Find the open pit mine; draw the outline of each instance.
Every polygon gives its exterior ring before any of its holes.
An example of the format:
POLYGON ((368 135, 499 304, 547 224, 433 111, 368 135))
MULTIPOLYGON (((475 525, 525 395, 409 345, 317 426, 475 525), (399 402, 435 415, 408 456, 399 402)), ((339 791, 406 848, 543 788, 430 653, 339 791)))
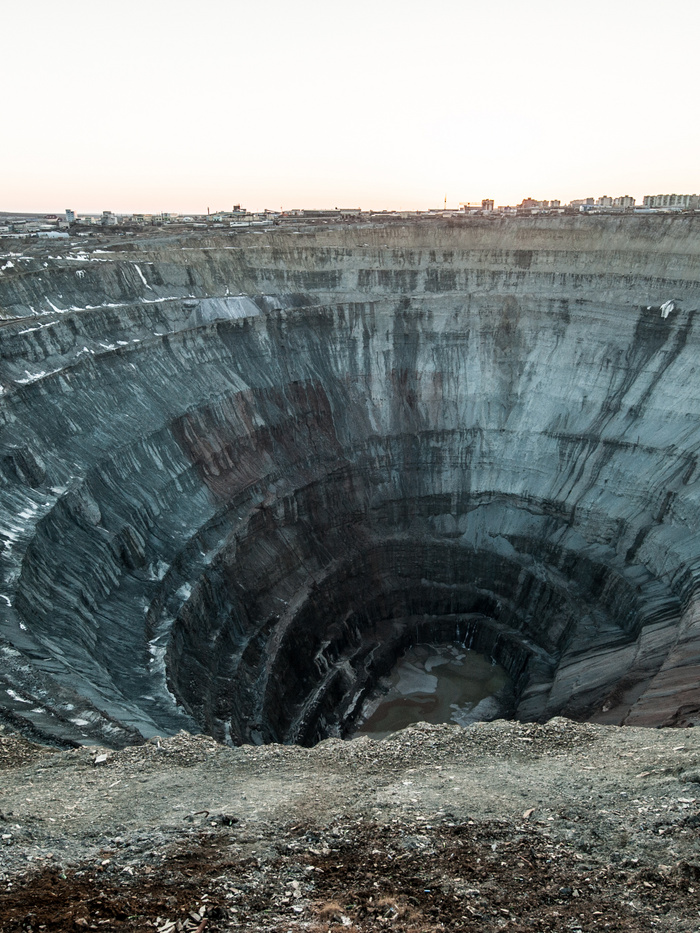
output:
POLYGON ((683 725, 700 719, 700 216, 489 217, 203 233, 92 236, 59 241, 3 240, 0 261, 0 702, 4 722, 43 742, 121 747, 184 729, 231 743, 305 743, 352 734, 365 703, 405 650, 415 644, 462 644, 498 662, 510 678, 498 715, 539 722, 557 715, 609 724, 683 725))

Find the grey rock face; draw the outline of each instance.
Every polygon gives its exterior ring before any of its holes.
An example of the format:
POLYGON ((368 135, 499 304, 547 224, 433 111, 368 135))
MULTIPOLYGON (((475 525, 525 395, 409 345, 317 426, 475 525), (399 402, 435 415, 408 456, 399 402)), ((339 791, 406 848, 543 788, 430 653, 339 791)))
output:
POLYGON ((535 218, 343 228, 202 238, 120 240, 101 250, 88 246, 50 255, 5 246, 0 263, 0 702, 7 718, 65 742, 97 740, 117 745, 186 727, 233 741, 304 741, 345 732, 375 682, 405 645, 419 638, 458 638, 495 656, 515 683, 514 713, 526 720, 563 714, 637 724, 677 724, 696 719, 700 707, 699 514, 700 380, 696 377, 700 291, 700 221, 692 217, 535 218))

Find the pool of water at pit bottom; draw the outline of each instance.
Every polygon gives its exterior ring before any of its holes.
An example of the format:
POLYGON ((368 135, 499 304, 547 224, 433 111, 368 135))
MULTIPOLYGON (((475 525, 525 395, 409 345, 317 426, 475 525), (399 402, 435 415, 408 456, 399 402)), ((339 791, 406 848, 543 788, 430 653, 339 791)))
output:
POLYGON ((407 650, 390 674, 381 682, 382 693, 376 695, 365 702, 362 721, 353 735, 381 739, 415 722, 442 723, 455 723, 466 726, 475 721, 493 719, 499 715, 500 707, 497 696, 510 681, 503 668, 483 655, 459 645, 441 645, 419 644, 407 650))

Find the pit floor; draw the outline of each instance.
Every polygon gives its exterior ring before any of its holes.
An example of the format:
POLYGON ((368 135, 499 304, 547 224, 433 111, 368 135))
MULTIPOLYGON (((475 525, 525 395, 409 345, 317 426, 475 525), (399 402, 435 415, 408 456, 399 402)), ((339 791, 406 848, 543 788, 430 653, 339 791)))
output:
POLYGON ((380 687, 381 692, 369 699, 363 710, 363 720, 354 734, 381 739, 416 722, 436 724, 452 722, 465 726, 477 721, 495 718, 500 708, 496 697, 509 684, 509 678, 502 667, 481 654, 457 644, 418 644, 407 650, 380 687))

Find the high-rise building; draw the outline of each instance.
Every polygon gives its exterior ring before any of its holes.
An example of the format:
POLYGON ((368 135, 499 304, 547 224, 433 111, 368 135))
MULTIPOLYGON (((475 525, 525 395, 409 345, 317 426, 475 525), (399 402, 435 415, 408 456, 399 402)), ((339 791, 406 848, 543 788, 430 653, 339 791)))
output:
POLYGON ((686 194, 682 195, 674 194, 661 194, 652 196, 650 195, 644 196, 643 203, 645 207, 661 209, 691 209, 700 207, 700 199, 697 194, 686 194))

